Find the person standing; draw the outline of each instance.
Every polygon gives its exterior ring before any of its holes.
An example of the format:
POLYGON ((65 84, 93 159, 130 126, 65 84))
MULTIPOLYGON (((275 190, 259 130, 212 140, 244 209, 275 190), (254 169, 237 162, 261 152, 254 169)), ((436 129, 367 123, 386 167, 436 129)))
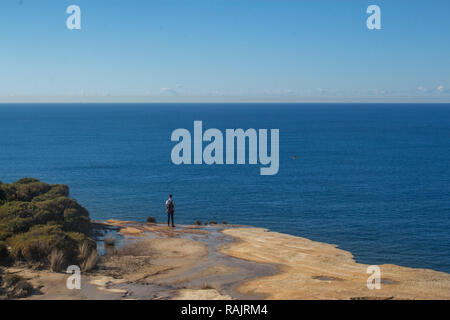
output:
POLYGON ((173 198, 172 194, 169 194, 169 197, 167 201, 166 202, 166 209, 168 216, 168 226, 170 226, 170 219, 172 222, 172 227, 175 227, 174 222, 174 215, 175 207, 173 198))

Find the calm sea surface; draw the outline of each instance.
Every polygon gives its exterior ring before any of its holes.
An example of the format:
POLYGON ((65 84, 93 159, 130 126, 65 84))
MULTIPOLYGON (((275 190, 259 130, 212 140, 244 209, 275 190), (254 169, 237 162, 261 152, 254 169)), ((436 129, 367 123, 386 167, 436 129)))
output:
POLYGON ((357 261, 372 264, 392 263, 406 266, 430 268, 450 272, 450 105, 402 104, 160 104, 143 105, 129 104, 0 105, 0 181, 11 182, 22 177, 35 177, 47 182, 69 184, 71 195, 89 210, 93 219, 118 218, 144 221, 147 216, 155 216, 159 222, 166 219, 164 203, 168 193, 173 193, 176 204, 176 223, 190 224, 196 220, 248 224, 334 244, 353 253, 357 261), (280 128, 280 170, 277 176, 260 176, 259 165, 226 166, 188 165, 176 166, 171 163, 170 154, 174 143, 170 141, 171 132, 178 127, 192 130, 194 120, 202 120, 204 129, 249 128, 280 128))

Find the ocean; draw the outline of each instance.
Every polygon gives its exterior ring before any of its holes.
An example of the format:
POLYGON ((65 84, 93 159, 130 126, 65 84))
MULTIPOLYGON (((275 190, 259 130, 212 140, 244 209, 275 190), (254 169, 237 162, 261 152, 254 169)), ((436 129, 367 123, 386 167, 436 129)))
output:
POLYGON ((450 104, 199 104, 0 104, 0 181, 12 182, 22 177, 34 177, 46 182, 68 184, 73 197, 89 210, 91 218, 102 220, 111 218, 143 221, 151 215, 161 222, 166 222, 165 203, 168 193, 173 193, 176 206, 175 223, 190 224, 197 220, 251 225, 333 244, 352 252, 358 262, 377 265, 388 263, 450 272, 450 104), (174 165, 171 161, 171 150, 176 143, 170 140, 171 132, 179 127, 193 130, 193 120, 202 120, 204 129, 217 128, 223 131, 229 128, 280 129, 280 161, 278 175, 260 176, 260 165, 174 165))

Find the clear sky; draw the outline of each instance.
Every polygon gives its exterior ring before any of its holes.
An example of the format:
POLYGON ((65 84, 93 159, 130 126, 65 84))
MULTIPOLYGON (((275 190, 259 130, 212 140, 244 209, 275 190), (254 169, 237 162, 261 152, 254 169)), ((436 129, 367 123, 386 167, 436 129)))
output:
POLYGON ((140 102, 179 101, 414 101, 450 102, 450 1, 446 0, 371 0, 162 0, 0 0, 0 102, 57 101, 136 101, 140 102), (382 30, 368 30, 366 26, 366 9, 371 3, 381 7, 382 30), (67 7, 73 3, 81 7, 81 30, 70 30, 66 28, 67 7))

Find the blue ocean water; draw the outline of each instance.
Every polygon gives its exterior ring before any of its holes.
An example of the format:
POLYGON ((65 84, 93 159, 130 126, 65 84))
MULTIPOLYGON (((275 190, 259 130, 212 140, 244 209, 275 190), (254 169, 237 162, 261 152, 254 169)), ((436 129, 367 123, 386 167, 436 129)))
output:
POLYGON ((334 244, 353 253, 357 261, 372 264, 392 263, 406 266, 430 268, 450 272, 450 105, 402 104, 87 104, 59 104, 0 105, 0 181, 11 182, 22 177, 35 177, 47 182, 69 184, 71 195, 89 210, 93 219, 128 219, 144 221, 147 216, 155 216, 159 222, 166 219, 164 203, 168 193, 173 193, 176 204, 176 222, 188 224, 196 220, 248 224, 334 244), (193 129, 193 120, 202 120, 204 129, 209 128, 273 128, 280 128, 280 170, 277 176, 260 176, 258 166, 242 166, 172 165, 170 155, 174 143, 170 141, 171 132, 177 128, 193 129))

